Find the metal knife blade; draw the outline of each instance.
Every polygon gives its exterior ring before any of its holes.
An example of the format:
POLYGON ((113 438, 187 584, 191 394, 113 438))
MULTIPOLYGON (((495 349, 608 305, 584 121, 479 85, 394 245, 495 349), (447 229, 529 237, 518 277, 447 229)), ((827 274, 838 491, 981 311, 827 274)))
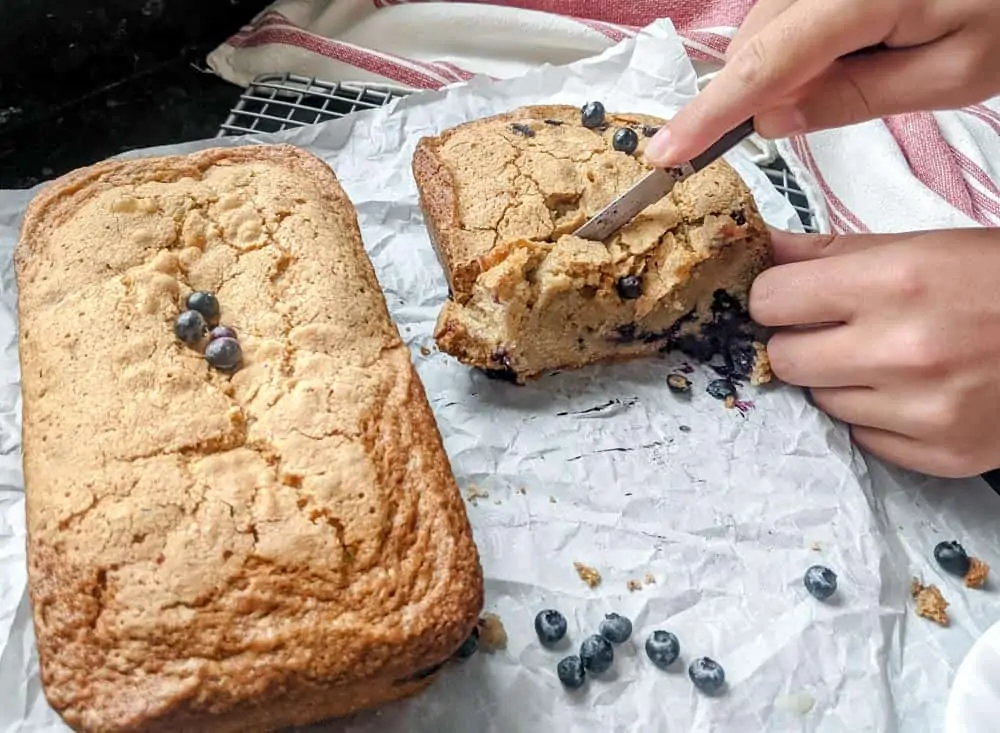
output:
POLYGON ((728 132, 704 152, 681 166, 654 170, 649 173, 574 232, 574 236, 595 241, 603 241, 627 224, 640 212, 665 196, 680 182, 708 166, 754 132, 753 120, 749 119, 728 132))

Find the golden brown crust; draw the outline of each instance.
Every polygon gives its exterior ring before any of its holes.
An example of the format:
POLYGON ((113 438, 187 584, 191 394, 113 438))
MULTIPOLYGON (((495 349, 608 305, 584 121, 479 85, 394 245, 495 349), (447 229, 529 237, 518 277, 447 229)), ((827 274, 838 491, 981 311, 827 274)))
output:
POLYGON ((460 227, 455 196, 455 183, 447 169, 437 155, 435 141, 429 138, 422 138, 418 143, 413 157, 412 166, 415 178, 419 183, 418 187, 421 208, 425 213, 425 220, 430 240, 444 271, 452 294, 467 293, 478 272, 471 264, 457 261, 451 256, 455 249, 452 239, 460 227))
POLYGON ((467 364, 520 384, 548 372, 653 354, 684 344, 691 349, 691 339, 702 336, 702 325, 717 318, 717 291, 725 291, 742 312, 725 315, 730 333, 720 340, 721 325, 705 343, 718 343, 728 357, 732 341, 751 351, 740 362, 753 362, 744 377, 759 385, 772 377, 763 344, 751 345, 760 335, 750 326, 744 310, 751 281, 771 261, 768 231, 744 182, 725 161, 719 161, 681 184, 603 243, 586 242, 570 234, 650 169, 641 160, 649 129, 664 121, 647 115, 607 114, 607 126, 589 130, 581 125, 579 108, 554 105, 529 107, 460 125, 420 141, 412 164, 428 229, 453 293, 438 317, 434 335, 439 348, 467 364), (629 126, 636 134, 637 146, 632 152, 620 152, 613 143, 615 132, 629 126), (630 295, 622 295, 619 285, 630 280, 630 295))
POLYGON ((17 252, 30 587, 45 693, 70 726, 80 731, 264 731, 352 713, 421 690, 475 626, 482 604, 482 576, 466 515, 432 413, 364 251, 354 210, 331 170, 319 158, 283 144, 210 150, 193 155, 104 163, 69 174, 47 186, 28 207, 17 252), (231 377, 210 370, 198 354, 176 343, 170 325, 191 288, 218 292, 224 322, 234 325, 244 348, 244 366, 231 377))
MULTIPOLYGON (((514 122, 527 118, 539 120, 547 119, 568 122, 579 116, 579 110, 567 105, 528 105, 505 113, 474 121, 445 130, 439 136, 420 138, 411 164, 430 240, 445 272, 453 300, 463 304, 470 296, 473 283, 483 268, 480 258, 488 255, 491 248, 487 247, 467 252, 461 241, 463 224, 460 217, 458 203, 458 185, 440 152, 442 147, 460 130, 492 127, 498 123, 514 122)), ((611 120, 632 121, 640 124, 659 125, 663 120, 652 116, 637 114, 608 115, 611 120)))

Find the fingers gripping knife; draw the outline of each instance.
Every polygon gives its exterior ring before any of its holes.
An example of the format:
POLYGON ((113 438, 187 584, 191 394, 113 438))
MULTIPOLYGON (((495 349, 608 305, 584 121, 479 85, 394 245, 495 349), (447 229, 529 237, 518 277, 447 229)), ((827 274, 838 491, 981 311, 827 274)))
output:
POLYGON ((727 133, 704 152, 680 166, 653 170, 573 233, 580 238, 597 241, 605 240, 632 220, 638 213, 670 193, 675 185, 708 166, 749 136, 754 132, 753 120, 749 119, 727 133))
MULTIPOLYGON (((679 166, 652 171, 574 232, 575 236, 588 240, 603 241, 627 224, 642 210, 664 197, 680 182, 706 167, 747 138, 755 131, 752 117, 725 134, 704 152, 679 166)), ((872 46, 864 47, 844 55, 840 60, 870 56, 888 50, 884 42, 872 46)))

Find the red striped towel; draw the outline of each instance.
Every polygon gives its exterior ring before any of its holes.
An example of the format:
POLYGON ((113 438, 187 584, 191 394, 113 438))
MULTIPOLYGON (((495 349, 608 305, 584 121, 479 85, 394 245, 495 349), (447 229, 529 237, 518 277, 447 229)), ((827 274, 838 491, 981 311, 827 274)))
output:
MULTIPOLYGON (((611 45, 633 38, 644 26, 660 18, 671 18, 699 75, 705 76, 718 69, 730 40, 753 0, 474 0, 278 0, 209 55, 209 66, 224 78, 244 86, 260 73, 291 72, 324 79, 389 83, 413 89, 437 88, 483 74, 495 77, 513 77, 546 63, 565 64, 600 53, 611 45)), ((814 203, 821 228, 842 232, 897 231, 937 228, 1000 225, 1000 98, 959 111, 904 115, 779 142, 777 147, 814 203)))

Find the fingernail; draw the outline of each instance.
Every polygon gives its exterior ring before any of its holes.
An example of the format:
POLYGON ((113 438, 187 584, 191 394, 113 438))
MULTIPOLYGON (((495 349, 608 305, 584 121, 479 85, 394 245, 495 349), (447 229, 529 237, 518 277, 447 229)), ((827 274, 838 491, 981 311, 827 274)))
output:
POLYGON ((780 107, 758 114, 755 118, 755 127, 761 136, 767 138, 776 138, 787 137, 804 132, 807 128, 807 122, 801 109, 793 106, 780 107))
POLYGON ((655 166, 665 166, 672 162, 669 158, 669 154, 671 147, 671 135, 668 128, 663 127, 652 137, 646 146, 644 156, 647 162, 655 166))

